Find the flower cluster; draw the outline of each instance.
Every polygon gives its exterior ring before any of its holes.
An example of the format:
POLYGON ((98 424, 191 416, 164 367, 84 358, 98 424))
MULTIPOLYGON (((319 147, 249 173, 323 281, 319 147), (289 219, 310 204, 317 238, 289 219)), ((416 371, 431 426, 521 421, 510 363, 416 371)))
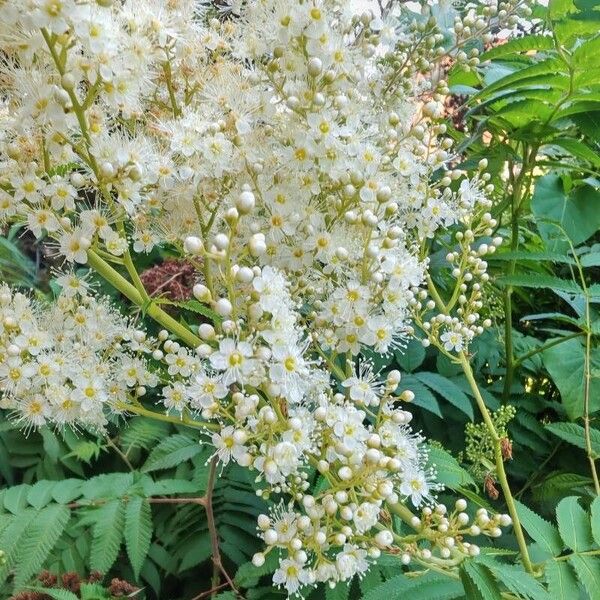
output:
POLYGON ((159 378, 149 370, 148 359, 151 348, 144 333, 134 328, 103 299, 97 299, 90 295, 85 281, 70 275, 62 275, 57 282, 64 288, 56 302, 48 305, 34 301, 22 293, 14 292, 4 284, 0 288, 0 387, 2 407, 12 410, 17 421, 23 422, 26 428, 50 424, 100 428, 106 424, 106 408, 124 401, 141 386, 155 386, 159 378))
MULTIPOLYGON (((431 557, 431 550, 397 540, 390 528, 381 526, 382 515, 408 501, 416 507, 430 504, 436 487, 421 436, 408 427, 412 416, 402 408, 413 393, 395 394, 401 376, 396 370, 381 376, 357 356, 366 348, 383 355, 399 347, 412 331, 412 315, 448 350, 463 350, 479 328, 480 290, 467 282, 485 272, 483 245, 460 261, 453 274, 465 281, 458 318, 442 315, 421 323, 429 242, 437 231, 461 223, 483 222, 482 231, 466 229, 465 244, 491 228, 484 175, 473 180, 445 168, 452 142, 434 121, 440 114, 445 83, 411 77, 415 70, 396 68, 412 32, 394 13, 354 15, 345 2, 333 0, 266 0, 226 3, 228 18, 218 18, 191 0, 5 1, 0 4, 1 87, 8 115, 0 139, 0 224, 16 221, 54 246, 67 263, 89 264, 167 328, 153 341, 88 292, 80 279, 64 275, 63 292, 54 307, 43 309, 3 287, 1 298, 0 379, 5 404, 33 426, 49 422, 103 426, 105 411, 137 412, 150 387, 168 412, 187 422, 200 417, 222 464, 234 461, 256 472, 261 495, 281 502, 258 522, 268 551, 275 547, 285 551, 273 581, 294 594, 304 585, 345 580, 366 571, 369 561, 396 544, 406 556, 431 557), (161 245, 180 252, 195 271, 194 297, 211 320, 190 331, 161 311, 136 273, 131 252, 146 253, 161 245), (319 492, 310 487, 315 471, 320 474, 319 492)), ((443 557, 472 555, 474 546, 446 541, 462 535, 456 524, 465 520, 438 507, 423 509, 424 537, 443 557)), ((422 72, 442 39, 435 34, 423 47, 422 72)), ((490 24, 474 19, 477 34, 490 24)))

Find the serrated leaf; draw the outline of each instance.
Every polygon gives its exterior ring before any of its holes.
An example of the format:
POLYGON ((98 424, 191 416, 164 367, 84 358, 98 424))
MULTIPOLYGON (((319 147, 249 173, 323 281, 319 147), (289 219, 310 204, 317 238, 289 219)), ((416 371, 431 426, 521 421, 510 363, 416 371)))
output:
POLYGON ((591 526, 593 538, 597 545, 600 546, 600 497, 596 497, 592 503, 591 508, 591 526))
POLYGON ((489 570, 485 566, 469 560, 464 561, 464 569, 465 573, 475 586, 481 595, 483 600, 501 600, 502 596, 497 583, 489 570))
POLYGON ((79 600, 78 596, 72 592, 68 590, 64 589, 51 588, 37 587, 32 587, 31 590, 39 593, 48 596, 54 600, 79 600))
POLYGON ((430 392, 428 388, 424 385, 412 374, 403 377, 398 388, 398 393, 399 393, 409 388, 415 395, 413 402, 416 405, 442 418, 442 413, 440 409, 439 403, 435 396, 430 392))
POLYGON ((430 372, 419 372, 414 375, 429 388, 440 395, 449 402, 465 414, 473 421, 474 415, 472 404, 467 396, 455 383, 439 374, 430 372))
POLYGON ((583 291, 578 284, 571 280, 562 279, 554 276, 534 273, 528 273, 526 274, 520 274, 501 276, 496 279, 496 283, 503 286, 522 287, 540 289, 548 289, 557 290, 573 294, 577 294, 584 295, 583 291))
MULTIPOLYGON (((548 424, 545 428, 558 437, 571 444, 585 450, 586 449, 585 432, 583 427, 574 423, 562 422, 548 424)), ((600 431, 590 428, 590 434, 592 451, 598 456, 600 456, 600 431)))
POLYGON ((31 523, 24 533, 22 542, 17 554, 14 578, 14 584, 17 589, 29 581, 34 574, 40 571, 52 549, 62 534, 70 518, 70 511, 67 507, 59 505, 52 505, 39 512, 37 516, 31 523))
POLYGON ((127 552, 137 581, 139 574, 148 553, 152 537, 153 525, 152 521, 151 508, 148 499, 138 496, 134 496, 128 500, 125 509, 125 517, 124 536, 127 552))
POLYGON ((555 263, 576 264, 574 259, 569 256, 562 253, 545 251, 547 252, 531 252, 523 250, 519 251, 510 251, 494 253, 486 260, 491 261, 510 261, 508 260, 525 261, 538 262, 547 261, 555 263))
POLYGON ((528 52, 532 50, 549 50, 554 48, 554 43, 552 37, 544 35, 528 35, 521 38, 510 39, 503 44, 494 47, 484 53, 480 57, 481 61, 493 60, 502 57, 511 57, 514 53, 523 52, 528 52))
POLYGON ((561 500, 557 506, 556 513, 559 531, 564 543, 575 552, 582 552, 590 549, 593 545, 591 528, 589 518, 585 511, 580 505, 577 497, 571 496, 561 500))
POLYGON ((82 480, 71 478, 69 479, 64 479, 60 481, 60 485, 57 485, 52 488, 52 496, 55 501, 61 504, 65 504, 72 501, 76 498, 80 496, 80 491, 82 480))
POLYGON ((40 509, 47 505, 53 499, 52 491, 57 485, 57 481, 40 480, 33 485, 29 490, 27 496, 27 502, 36 509, 40 509))
POLYGON ((3 502, 5 508, 14 514, 17 514, 27 506, 27 496, 31 486, 24 484, 8 488, 4 493, 3 502))
POLYGON ((93 529, 93 536, 90 555, 90 565, 93 570, 97 570, 103 573, 107 572, 116 560, 119 550, 123 533, 124 511, 123 503, 119 500, 113 500, 96 509, 94 517, 95 521, 93 529))
POLYGON ((171 468, 177 466, 181 463, 195 456, 201 452, 202 447, 198 441, 184 434, 176 434, 166 439, 153 449, 141 470, 145 472, 171 468))
POLYGON ((462 486, 475 485, 474 480, 468 472, 460 466, 458 462, 450 453, 443 449, 433 445, 428 445, 428 466, 435 467, 437 474, 437 481, 452 489, 456 489, 462 486))
POLYGON ((557 528, 520 502, 515 501, 518 515, 523 527, 535 542, 536 542, 546 551, 553 556, 559 555, 563 548, 563 545, 557 528))
POLYGON ((574 568, 578 578, 581 582, 588 593, 591 599, 597 598, 598 593, 600 590, 600 558, 596 557, 581 555, 571 555, 568 560, 574 568))
POLYGON ((546 563, 545 573, 548 586, 548 590, 553 600, 572 600, 579 597, 579 590, 576 577, 570 565, 563 561, 557 561, 551 560, 546 563))
POLYGON ((552 600, 550 596, 539 582, 520 567, 515 565, 509 565, 500 563, 490 558, 481 555, 477 561, 484 563, 493 573, 497 580, 501 582, 509 590, 521 596, 535 600, 552 600))
POLYGON ((376 587, 370 590, 363 596, 362 600, 404 600, 408 597, 435 598, 435 600, 450 600, 464 597, 464 592, 463 587, 459 581, 453 580, 430 572, 417 578, 409 578, 404 575, 399 575, 388 580, 376 587))

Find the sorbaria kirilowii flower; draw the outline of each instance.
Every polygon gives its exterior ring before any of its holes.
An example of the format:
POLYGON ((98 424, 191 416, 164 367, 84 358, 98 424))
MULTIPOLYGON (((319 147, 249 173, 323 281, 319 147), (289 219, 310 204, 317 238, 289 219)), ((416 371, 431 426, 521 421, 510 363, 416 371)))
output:
MULTIPOLYGON (((464 308, 456 317, 424 315, 436 305, 426 300, 427 242, 441 229, 478 222, 488 205, 484 174, 472 180, 445 167, 451 142, 432 120, 443 112, 439 85, 401 69, 411 35, 394 15, 354 14, 343 0, 262 0, 224 3, 221 16, 190 0, 2 0, 0 4, 2 130, 0 134, 0 224, 19 222, 74 267, 88 263, 156 319, 176 325, 152 339, 91 292, 86 281, 68 272, 58 279, 63 291, 51 307, 4 287, 0 289, 0 384, 3 405, 28 427, 48 424, 103 427, 108 412, 133 413, 145 397, 158 398, 169 413, 202 420, 220 463, 235 462, 254 471, 263 497, 274 499, 272 514, 259 517, 258 528, 267 548, 253 559, 260 566, 268 552, 282 553, 273 580, 293 594, 317 582, 335 583, 363 574, 384 549, 402 554, 402 561, 459 558, 479 551, 462 537, 470 531, 495 536, 510 519, 483 515, 470 529, 462 500, 453 512, 432 503, 436 485, 421 435, 410 428, 411 415, 403 406, 412 393, 395 394, 401 378, 397 370, 381 376, 358 354, 366 348, 383 355, 401 347, 413 330, 413 316, 445 352, 462 351, 481 327, 476 295, 457 299, 464 308), (148 253, 157 245, 181 252, 199 270, 194 295, 210 319, 175 342, 183 329, 146 296, 130 252, 148 253), (408 541, 394 533, 382 514, 405 503, 423 507, 421 517, 406 517, 417 532, 408 541), (310 489, 315 469, 322 475, 318 489, 310 489), (429 179, 436 169, 444 173, 433 185, 429 179), (127 273, 129 284, 113 268, 127 273)), ((474 287, 485 272, 484 260, 473 258, 456 272, 474 287)), ((429 58, 444 37, 433 32, 423 48, 429 58)), ((479 229, 466 231, 465 243, 490 229, 490 216, 479 229)))

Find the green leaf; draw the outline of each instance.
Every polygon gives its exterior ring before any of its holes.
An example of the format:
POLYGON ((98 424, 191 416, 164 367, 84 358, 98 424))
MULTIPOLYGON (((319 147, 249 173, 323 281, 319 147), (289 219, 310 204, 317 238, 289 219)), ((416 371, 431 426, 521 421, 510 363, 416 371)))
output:
POLYGON ((124 535, 127 552, 137 581, 139 574, 148 553, 152 537, 153 526, 152 521, 151 508, 148 499, 137 496, 134 496, 128 500, 125 510, 125 518, 124 535))
POLYGON ((81 600, 112 600, 110 595, 108 591, 99 583, 81 583, 79 595, 80 593, 81 600))
POLYGON ((579 579, 588 593, 591 599, 596 598, 600 589, 600 558, 582 555, 571 555, 568 560, 574 568, 579 579))
POLYGON ((489 261, 507 261, 511 260, 524 261, 528 261, 540 263, 543 261, 547 261, 555 263, 575 264, 574 259, 569 256, 562 253, 552 252, 548 251, 544 252, 531 252, 522 250, 520 251, 515 251, 497 252, 486 259, 489 261))
POLYGON ((124 511, 123 503, 119 500, 113 500, 96 509, 90 557, 90 565, 92 569, 105 573, 109 570, 117 558, 123 533, 124 511))
POLYGON ((20 485, 14 486, 7 489, 4 494, 3 503, 5 508, 14 514, 17 514, 27 506, 27 496, 30 490, 31 486, 24 484, 20 485))
POLYGON ((534 215, 538 220, 538 228, 547 245, 550 250, 561 251, 568 247, 565 243, 565 232, 575 246, 581 244, 596 232, 600 227, 600 192, 587 185, 579 186, 566 193, 562 178, 556 174, 550 174, 539 178, 536 184, 534 194, 531 201, 531 209, 534 215), (554 221, 564 229, 564 234, 558 227, 542 221, 554 221))
POLYGON ((591 252, 580 256, 580 262, 583 267, 595 267, 600 266, 600 252, 591 252))
POLYGON ((515 501, 518 515, 523 527, 535 542, 536 542, 546 551, 553 556, 559 555, 563 548, 563 545, 558 530, 550 523, 538 515, 522 503, 515 501))
POLYGON ((142 468, 142 472, 149 472, 157 470, 172 468, 193 457, 201 452, 202 447, 198 441, 184 434, 176 434, 167 438, 152 450, 146 462, 142 468))
POLYGON ((394 354, 397 362, 402 369, 411 372, 418 368, 424 361, 426 353, 425 349, 419 340, 411 339, 406 348, 396 350, 394 354))
POLYGON ((543 35, 529 35, 521 38, 509 39, 506 43, 496 46, 482 54, 480 57, 481 61, 491 60, 503 57, 509 57, 515 53, 522 52, 528 52, 532 50, 550 50, 554 48, 554 43, 552 37, 543 35))
POLYGON ((220 323, 224 319, 219 314, 198 301, 194 299, 186 301, 172 301, 161 299, 155 303, 162 304, 166 304, 176 306, 188 310, 206 317, 214 323, 220 323))
POLYGON ((437 373, 425 372, 419 372, 414 375, 429 388, 437 393, 465 414, 473 421, 474 415, 472 404, 466 394, 453 382, 437 373))
MULTIPOLYGON (((543 363, 554 383, 560 391, 563 405, 569 418, 573 420, 583 416, 584 410, 584 347, 579 339, 571 339, 549 348, 542 353, 543 363)), ((590 412, 600 409, 600 378, 592 377, 590 383, 590 412)), ((592 364, 592 370, 600 368, 600 354, 594 351, 591 356, 592 364)))
MULTIPOLYGON (((574 423, 562 422, 548 424, 545 428, 558 437, 571 444, 585 450, 586 449, 585 432, 583 427, 574 423)), ((596 456, 600 456, 600 431, 590 428, 591 447, 596 456)))
POLYGON ((545 573, 548 586, 548 590, 553 600, 573 600, 579 597, 579 589, 575 575, 570 565, 563 561, 557 561, 551 560, 546 563, 545 573))
POLYGON ((510 87, 516 89, 527 85, 535 81, 538 76, 545 76, 560 73, 566 68, 564 64, 559 58, 549 58, 545 60, 514 72, 502 78, 487 86, 475 96, 473 97, 472 101, 488 98, 493 94, 499 91, 510 87))
POLYGON ((157 441, 167 438, 171 426, 167 423, 146 418, 140 416, 129 420, 121 436, 121 447, 127 450, 135 447, 149 449, 153 447, 157 441))
POLYGON ((53 498, 53 489, 59 484, 56 481, 40 480, 31 487, 27 495, 27 500, 29 504, 35 508, 40 509, 47 505, 53 498))
POLYGON ((436 480, 443 484, 450 489, 456 489, 462 486, 475 485, 474 480, 468 472, 460 466, 456 459, 449 453, 443 449, 433 445, 428 445, 428 466, 434 466, 437 472, 436 480))
POLYGON ((575 552, 582 552, 590 549, 593 545, 591 528, 589 518, 584 509, 579 505, 577 497, 571 496, 560 501, 556 509, 556 513, 559 531, 564 543, 575 552))
POLYGON ((576 139, 572 138, 561 137, 552 141, 552 145, 561 147, 574 157, 578 158, 590 163, 595 166, 600 166, 600 156, 595 152, 586 144, 576 139))
POLYGON ((79 600, 78 596, 72 592, 68 590, 64 589, 48 588, 40 587, 32 587, 31 590, 48 596, 54 600, 79 600))
POLYGON ((428 388, 421 383, 412 373, 403 377, 398 388, 398 393, 399 393, 409 388, 415 395, 413 402, 416 405, 442 418, 442 413, 438 402, 434 395, 430 392, 428 388))
POLYGON ((484 556, 480 556, 477 561, 484 563, 493 573, 496 578, 509 590, 523 597, 529 598, 532 600, 552 600, 549 595, 540 583, 533 577, 523 570, 518 566, 499 563, 492 559, 484 556))
POLYGON ((502 596, 497 584, 489 569, 483 565, 467 559, 464 563, 464 571, 466 575, 472 582, 477 589, 480 595, 483 600, 501 600, 502 596))
POLYGON ((600 497, 596 497, 592 503, 591 508, 591 526, 593 538, 597 545, 600 546, 600 497))
POLYGON ((417 578, 409 578, 404 575, 399 575, 390 579, 378 586, 368 591, 362 598, 362 600, 405 600, 409 597, 431 598, 437 600, 450 600, 464 597, 464 591, 460 582, 448 578, 434 573, 429 572, 424 575, 417 578))
POLYGON ((583 295, 584 293, 578 284, 571 280, 562 279, 549 275, 545 275, 534 273, 529 273, 525 274, 520 274, 501 276, 496 279, 496 283, 503 286, 522 287, 540 289, 549 289, 561 291, 573 294, 578 294, 583 295))
POLYGON ((22 542, 18 551, 14 579, 14 584, 17 589, 29 581, 33 575, 40 571, 53 548, 62 534, 70 518, 70 511, 66 506, 52 505, 40 511, 24 533, 22 542))

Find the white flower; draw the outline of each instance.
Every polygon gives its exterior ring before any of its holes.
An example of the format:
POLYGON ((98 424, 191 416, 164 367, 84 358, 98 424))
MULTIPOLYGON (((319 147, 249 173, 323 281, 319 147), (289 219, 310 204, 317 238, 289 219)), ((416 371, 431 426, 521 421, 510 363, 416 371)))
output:
POLYGON ((403 473, 403 480, 400 489, 400 493, 411 498, 410 499, 414 506, 419 507, 428 496, 430 491, 428 482, 423 471, 407 471, 403 473))
POLYGON ((358 533, 364 533, 371 529, 378 521, 380 510, 379 506, 376 504, 368 502, 362 502, 353 513, 353 519, 358 533))
POLYGON ((440 336, 440 339, 443 343, 444 348, 448 351, 452 351, 461 352, 465 348, 465 344, 464 339, 461 333, 454 331, 447 331, 440 336))
POLYGON ((223 383, 226 385, 236 382, 244 384, 258 362, 253 358, 253 351, 252 347, 248 342, 235 340, 230 338, 224 338, 219 344, 219 350, 211 354, 210 358, 210 362, 213 368, 223 372, 223 383))
POLYGON ((234 426, 228 426, 223 428, 220 433, 214 433, 212 436, 212 442, 216 449, 216 453, 220 460, 224 464, 228 464, 232 458, 237 460, 245 453, 246 449, 244 445, 237 442, 234 433, 234 426))
POLYGON ((292 559, 284 559, 280 561, 279 567, 275 572, 272 580, 275 585, 285 587, 289 595, 295 595, 301 587, 310 583, 311 579, 308 571, 304 569, 301 563, 292 559))

